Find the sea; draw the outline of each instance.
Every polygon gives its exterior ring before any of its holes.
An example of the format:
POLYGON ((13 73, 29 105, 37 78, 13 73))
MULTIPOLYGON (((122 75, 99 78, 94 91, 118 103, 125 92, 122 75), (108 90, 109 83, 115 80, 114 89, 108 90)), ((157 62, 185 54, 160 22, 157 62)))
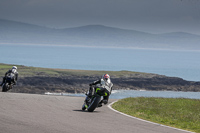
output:
MULTIPOLYGON (((94 70, 117 71, 124 71, 122 70, 130 71, 150 73, 158 74, 173 77, 179 77, 189 81, 200 81, 200 51, 178 50, 149 49, 130 48, 100 47, 77 46, 55 45, 50 45, 16 44, 0 44, 0 63, 21 65, 28 66, 47 68, 73 69, 80 70, 94 70)), ((136 91, 129 91, 121 90, 121 92, 114 92, 117 94, 130 96, 129 94, 132 92, 136 95, 136 91)), ((168 92, 163 91, 161 95, 169 95, 168 92)), ((139 91, 139 93, 143 93, 147 94, 148 91, 139 91)), ((174 94, 178 94, 177 92, 170 92, 174 94)), ((196 96, 200 98, 199 94, 197 91, 198 96, 196 96)), ((177 97, 182 97, 179 95, 177 95, 177 97)), ((154 93, 158 95, 156 91, 154 93)), ((119 98, 120 96, 116 96, 119 98)))

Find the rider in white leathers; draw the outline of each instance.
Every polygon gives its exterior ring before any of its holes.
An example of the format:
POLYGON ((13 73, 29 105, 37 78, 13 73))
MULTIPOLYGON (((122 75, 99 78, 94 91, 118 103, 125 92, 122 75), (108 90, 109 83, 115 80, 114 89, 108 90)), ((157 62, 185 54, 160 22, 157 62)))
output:
POLYGON ((104 93, 106 94, 103 96, 103 100, 101 100, 98 107, 101 107, 102 105, 102 103, 107 104, 108 102, 109 97, 112 91, 113 83, 112 83, 109 75, 108 74, 104 74, 101 79, 97 80, 90 84, 90 88, 89 90, 88 97, 91 97, 94 92, 95 90, 96 92, 96 88, 101 88, 101 91, 104 93), (96 85, 95 89, 94 87, 93 89, 92 85, 96 85))
POLYGON ((12 80, 12 81, 14 84, 14 86, 17 82, 18 76, 17 67, 15 66, 13 66, 12 69, 11 69, 6 72, 4 78, 3 76, 3 80, 1 84, 0 85, 1 86, 5 83, 6 77, 6 76, 10 76, 12 80))

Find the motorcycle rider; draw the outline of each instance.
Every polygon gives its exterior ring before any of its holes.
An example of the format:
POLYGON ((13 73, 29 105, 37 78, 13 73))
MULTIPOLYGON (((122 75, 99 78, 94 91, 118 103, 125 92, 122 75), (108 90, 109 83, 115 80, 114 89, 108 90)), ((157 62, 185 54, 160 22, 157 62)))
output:
POLYGON ((90 87, 87 97, 88 95, 89 99, 92 95, 94 91, 96 91, 97 88, 101 88, 101 92, 104 93, 103 99, 100 101, 98 107, 101 107, 102 105, 102 103, 107 104, 108 102, 108 100, 112 90, 113 84, 111 81, 110 76, 108 74, 104 74, 101 79, 97 80, 90 84, 89 83, 90 87), (97 85, 96 86, 94 89, 93 85, 97 85))
POLYGON ((1 84, 0 85, 1 86, 5 83, 6 77, 10 75, 14 75, 10 77, 12 78, 11 79, 14 84, 15 85, 16 85, 18 77, 17 67, 15 66, 13 66, 12 69, 11 69, 6 72, 4 78, 3 76, 3 80, 1 84))

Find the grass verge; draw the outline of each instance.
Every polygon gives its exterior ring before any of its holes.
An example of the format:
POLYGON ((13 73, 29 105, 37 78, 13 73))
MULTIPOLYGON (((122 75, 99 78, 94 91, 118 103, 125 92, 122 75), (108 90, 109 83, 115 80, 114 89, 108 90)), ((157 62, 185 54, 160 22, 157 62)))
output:
MULTIPOLYGON (((92 76, 96 75, 100 76, 105 73, 108 73, 116 78, 123 77, 134 77, 132 76, 138 77, 139 75, 145 77, 149 76, 147 75, 153 76, 156 74, 151 74, 138 72, 124 71, 105 71, 81 70, 63 69, 59 69, 45 68, 35 67, 31 67, 20 65, 15 65, 18 67, 18 71, 20 75, 20 76, 24 77, 25 76, 34 76, 41 75, 39 76, 45 75, 49 77, 64 76, 72 75, 73 76, 92 76)), ((0 75, 4 76, 5 72, 12 68, 13 64, 4 64, 0 63, 0 75)))
POLYGON ((195 132, 200 133, 200 100, 194 99, 174 98, 152 98, 154 97, 148 98, 143 97, 140 97, 136 98, 130 98, 122 99, 112 105, 113 108, 119 111, 132 116, 147 120, 165 125, 195 132))

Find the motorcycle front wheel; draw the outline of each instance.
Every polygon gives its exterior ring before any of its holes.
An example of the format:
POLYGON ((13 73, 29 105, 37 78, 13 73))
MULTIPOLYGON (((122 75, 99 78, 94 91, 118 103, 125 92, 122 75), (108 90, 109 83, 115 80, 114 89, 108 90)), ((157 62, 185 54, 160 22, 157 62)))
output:
POLYGON ((85 102, 82 106, 82 110, 85 111, 86 107, 85 106, 85 102))
POLYGON ((100 100, 101 100, 101 96, 96 95, 98 96, 94 97, 94 98, 91 103, 88 107, 88 109, 87 107, 88 112, 93 112, 95 110, 98 105, 100 100))
POLYGON ((4 83, 4 85, 2 87, 2 92, 7 92, 8 90, 8 83, 4 83))

